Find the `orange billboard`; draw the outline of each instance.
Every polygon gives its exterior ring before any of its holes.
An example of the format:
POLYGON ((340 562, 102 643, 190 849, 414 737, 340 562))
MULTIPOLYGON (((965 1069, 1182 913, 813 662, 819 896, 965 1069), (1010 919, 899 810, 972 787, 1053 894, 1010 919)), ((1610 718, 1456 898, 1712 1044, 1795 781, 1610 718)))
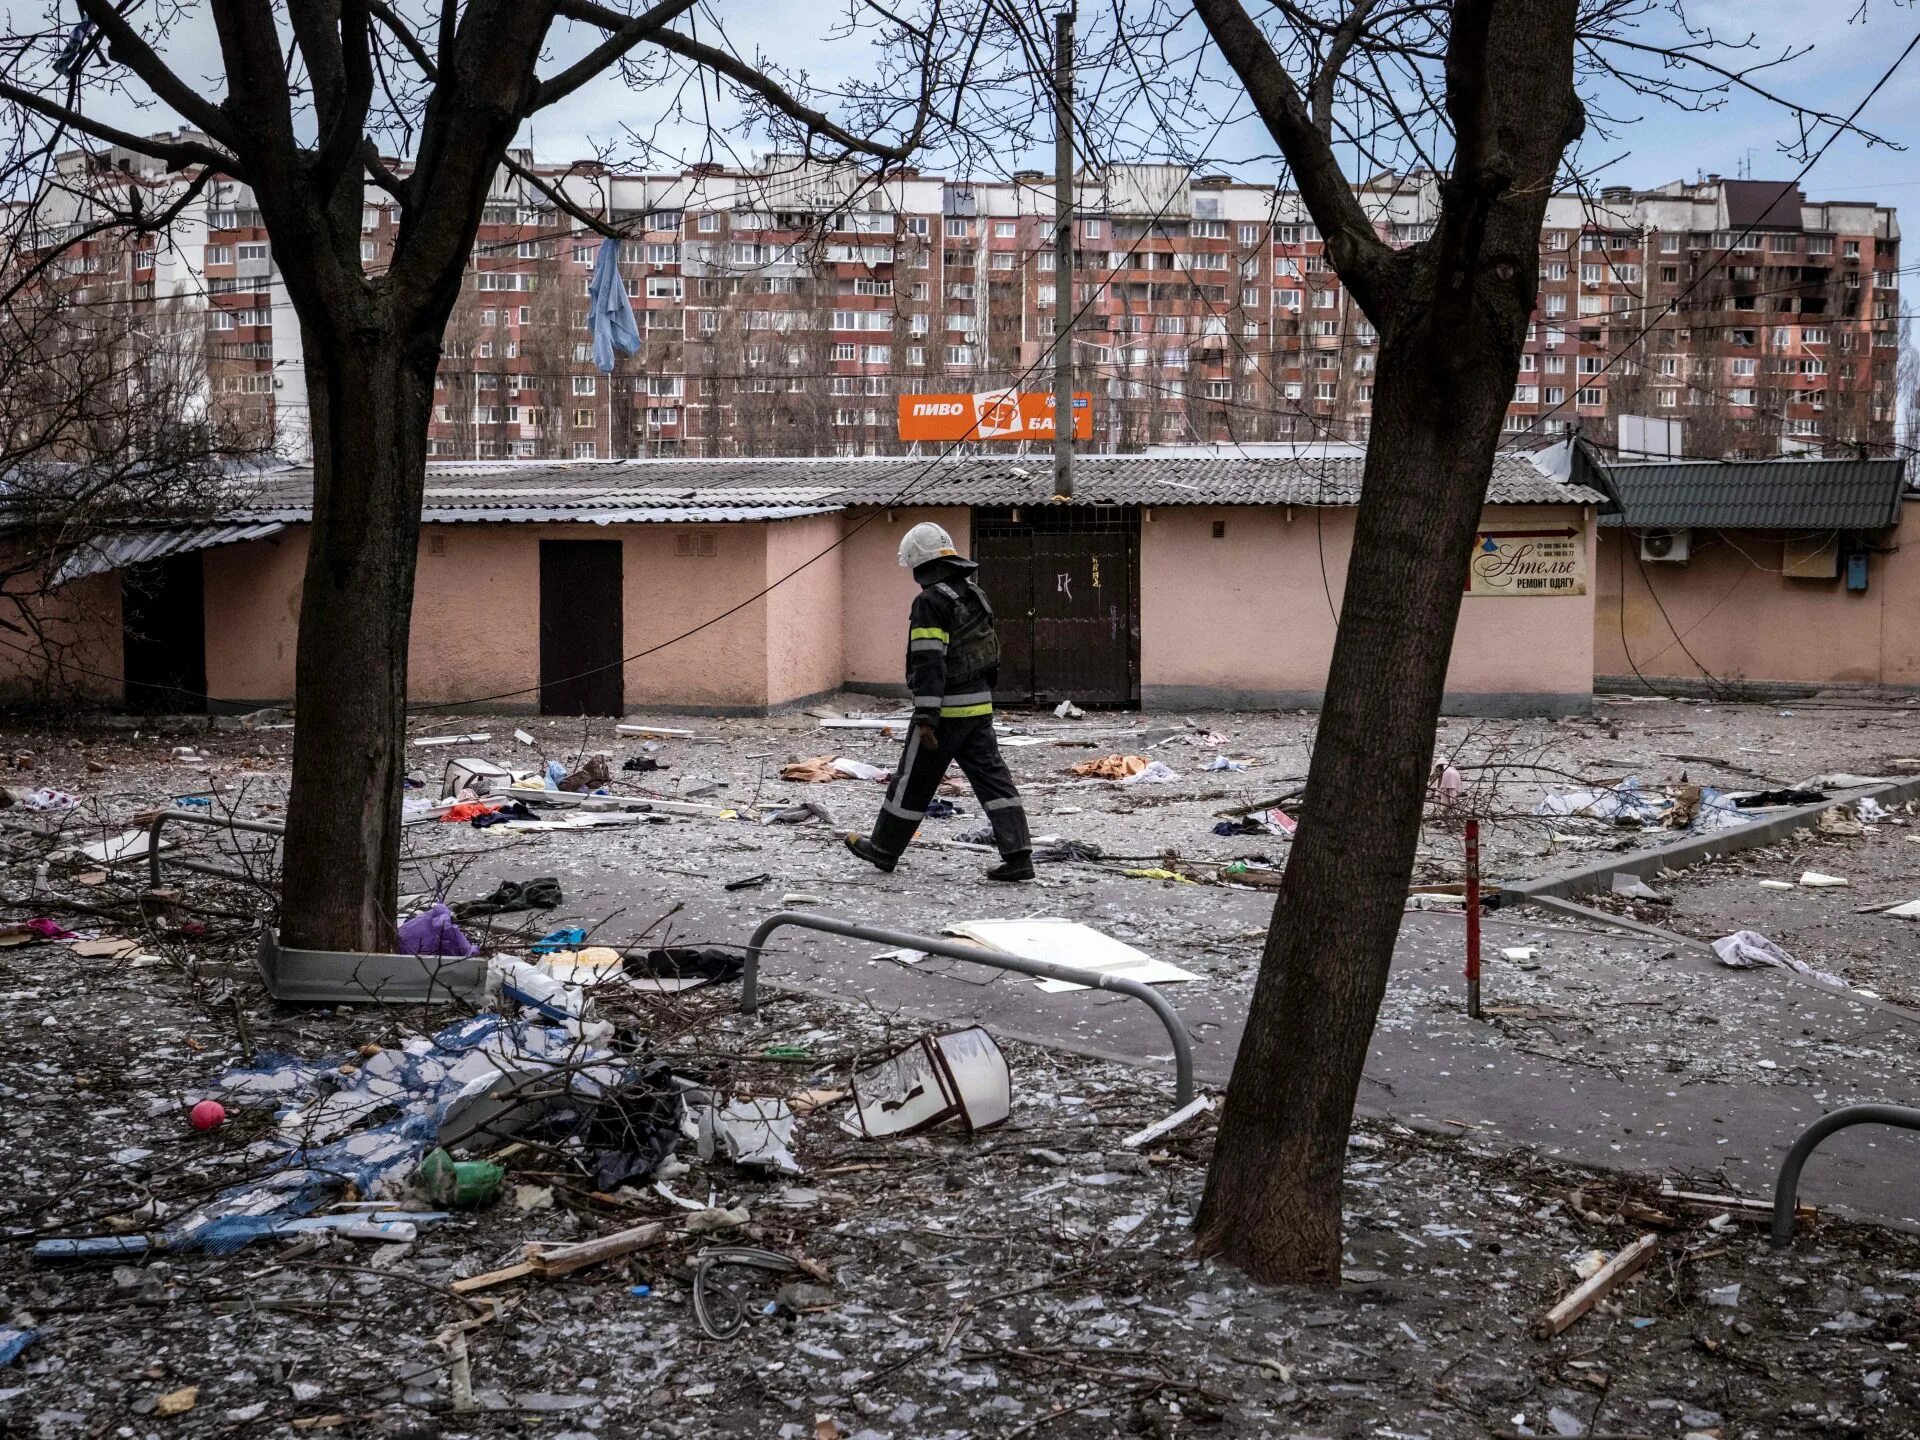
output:
MULTIPOLYGON (((1022 440, 1051 440, 1055 437, 1054 397, 1051 393, 998 390, 972 393, 899 395, 898 400, 898 437, 904 441, 1022 440)), ((1082 392, 1073 396, 1075 440, 1092 439, 1091 394, 1082 392)))

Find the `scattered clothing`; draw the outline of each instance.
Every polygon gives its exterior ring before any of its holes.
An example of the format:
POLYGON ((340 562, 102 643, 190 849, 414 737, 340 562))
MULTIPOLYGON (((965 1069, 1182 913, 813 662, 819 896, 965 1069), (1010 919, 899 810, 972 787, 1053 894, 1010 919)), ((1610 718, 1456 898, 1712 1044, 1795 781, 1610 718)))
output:
POLYGON ((780 779, 792 783, 827 783, 837 778, 833 768, 834 757, 824 755, 785 764, 779 772, 780 779))
POLYGON ((836 827, 835 818, 825 805, 814 801, 807 801, 776 810, 763 817, 762 824, 787 823, 803 823, 809 820, 817 819, 830 827, 836 827))
POLYGON ((458 824, 473 821, 480 817, 493 815, 500 807, 480 802, 466 802, 452 806, 440 816, 442 823, 458 824))
POLYGON ((1733 804, 1737 807, 1743 809, 1818 803, 1829 798, 1825 792, 1817 790, 1786 788, 1758 792, 1734 797, 1733 804))
POLYGON ((524 802, 514 801, 489 812, 472 817, 470 824, 477 829, 482 829, 516 820, 534 820, 538 818, 524 802))
POLYGON ((1067 840, 1046 847, 1038 852, 1035 858, 1043 862, 1056 863, 1078 862, 1085 863, 1097 862, 1103 859, 1104 853, 1099 846, 1085 842, 1067 840))
POLYGON ((562 927, 548 933, 530 947, 530 953, 537 955, 549 955, 564 950, 576 949, 586 941, 586 930, 581 927, 562 927))
POLYGON ((63 812, 77 808, 80 802, 77 796, 50 788, 39 788, 19 798, 19 803, 27 810, 41 812, 63 812))
POLYGON ((399 953, 414 955, 456 958, 463 958, 475 955, 477 948, 459 927, 449 907, 437 902, 427 910, 409 919, 398 928, 399 953))
POLYGON ((935 819, 948 819, 963 813, 954 802, 941 798, 935 798, 929 802, 926 811, 926 818, 935 819))
POLYGON ((1144 756, 1112 754, 1099 759, 1075 764, 1069 768, 1069 773, 1084 777, 1111 780, 1120 780, 1145 771, 1149 763, 1144 756))
POLYGON ((489 895, 480 899, 457 903, 453 908, 455 915, 461 918, 529 910, 536 911, 554 909, 564 902, 559 881, 553 877, 541 877, 523 882, 505 880, 489 895))
POLYGON ((76 938, 75 932, 69 931, 50 918, 38 917, 25 922, 24 928, 45 939, 52 940, 66 940, 76 938))
POLYGON ((586 758, 580 766, 556 782, 556 789, 572 793, 589 793, 609 787, 611 783, 611 774, 605 757, 597 754, 586 758))
POLYGON ((625 772, 635 772, 648 773, 671 768, 650 755, 636 755, 625 761, 621 769, 625 772))
POLYGON ((9 1327, 0 1329, 0 1366, 9 1365, 21 1355, 24 1351, 38 1336, 38 1331, 9 1327))
POLYGON ((710 982, 725 982, 739 978, 744 968, 744 956, 716 947, 673 946, 650 950, 638 959, 628 958, 623 969, 630 976, 683 979, 696 978, 710 982))
POLYGON ((1790 969, 1831 987, 1848 989, 1845 981, 1831 973, 1817 970, 1792 956, 1770 939, 1756 932, 1743 930, 1715 940, 1712 944, 1714 951, 1723 964, 1732 968, 1776 967, 1790 969))

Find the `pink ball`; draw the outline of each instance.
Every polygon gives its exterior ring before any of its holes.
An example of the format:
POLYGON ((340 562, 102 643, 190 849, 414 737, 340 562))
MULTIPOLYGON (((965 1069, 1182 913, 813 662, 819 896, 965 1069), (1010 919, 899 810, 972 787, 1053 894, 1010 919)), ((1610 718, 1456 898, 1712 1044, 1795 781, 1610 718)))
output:
POLYGON ((210 1130, 222 1124, 226 1116, 226 1111, 218 1101, 204 1100, 192 1106, 189 1117, 194 1128, 204 1131, 210 1130))

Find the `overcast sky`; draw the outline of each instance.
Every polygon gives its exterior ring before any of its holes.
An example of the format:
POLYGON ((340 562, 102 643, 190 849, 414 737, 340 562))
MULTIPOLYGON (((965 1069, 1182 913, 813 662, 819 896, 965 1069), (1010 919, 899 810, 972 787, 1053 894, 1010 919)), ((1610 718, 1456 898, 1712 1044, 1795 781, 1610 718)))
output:
MULTIPOLYGON (((1696 29, 1710 28, 1723 41, 1755 36, 1755 49, 1721 58, 1744 63, 1812 45, 1804 57, 1755 77, 1758 84, 1843 115, 1865 95, 1920 26, 1920 11, 1908 0, 1871 0, 1860 17, 1854 0, 1695 0, 1687 12, 1696 29)), ((1595 97, 1621 115, 1646 117, 1606 138, 1589 130, 1577 157, 1582 171, 1599 170, 1602 181, 1648 187, 1702 173, 1740 174, 1748 166, 1755 178, 1789 178, 1800 168, 1781 148, 1798 133, 1781 109, 1755 97, 1730 98, 1721 109, 1693 114, 1605 87, 1595 97)), ((1916 53, 1876 95, 1860 121, 1909 149, 1870 147, 1851 135, 1836 142, 1806 179, 1809 198, 1850 198, 1885 191, 1887 202, 1898 204, 1906 190, 1920 191, 1920 53, 1916 53)), ((783 0, 728 0, 718 7, 742 50, 753 42, 823 85, 860 70, 860 48, 823 41, 822 7, 783 0)), ((631 99, 612 81, 593 86, 543 117, 530 136, 544 157, 584 151, 591 137, 605 136, 608 118, 631 110, 631 99)), ((1273 180, 1277 171, 1266 136, 1250 121, 1222 134, 1209 157, 1246 180, 1273 180)), ((1162 140, 1148 159, 1187 158, 1162 140)), ((699 137, 687 131, 673 141, 684 150, 698 147, 699 137)), ((1646 39, 1673 37, 1671 25, 1644 31, 1646 39)), ((1024 157, 1040 168, 1051 169, 1051 153, 1024 157)))
MULTIPOLYGON (((1772 58, 1786 48, 1813 47, 1804 57, 1756 78, 1782 92, 1840 114, 1851 110, 1920 27, 1915 0, 1869 0, 1862 15, 1858 0, 1692 0, 1687 13, 1697 29, 1711 28, 1722 40, 1756 35, 1755 50, 1727 60, 1772 58)), ((1603 86, 1594 97, 1621 115, 1646 117, 1608 137, 1589 131, 1576 155, 1579 168, 1602 182, 1647 187, 1705 172, 1788 179, 1800 168, 1780 147, 1796 137, 1792 121, 1776 107, 1754 97, 1736 97, 1711 113, 1689 114, 1603 86)), ((1861 121, 1910 149, 1873 148, 1851 135, 1836 142, 1804 182, 1810 198, 1876 198, 1899 205, 1910 191, 1920 204, 1920 53, 1879 92, 1861 121)), ((833 17, 846 0, 711 0, 706 11, 723 19, 735 47, 748 56, 759 50, 825 88, 868 73, 872 59, 862 44, 828 39, 833 17)), ((546 160, 565 160, 592 153, 596 142, 619 142, 623 127, 653 136, 663 100, 658 92, 632 94, 615 78, 604 78, 544 114, 521 136, 546 160)), ((1265 134, 1250 120, 1221 132, 1204 159, 1243 180, 1272 182, 1280 172, 1265 134)), ((221 88, 210 30, 201 22, 181 31, 170 53, 176 67, 216 95, 221 88)), ((700 157, 705 144, 699 126, 683 124, 657 131, 662 147, 647 168, 668 169, 700 157)), ((1186 160, 1193 154, 1145 126, 1122 158, 1186 160)), ((91 108, 133 128, 158 129, 172 121, 158 110, 138 114, 110 99, 91 108)), ((1050 170, 1051 152, 1003 157, 1002 173, 1023 163, 1050 170)), ((556 45, 557 65, 581 48, 580 30, 556 45)), ((1662 12, 1643 37, 1670 40, 1675 33, 1662 12)), ((722 147, 715 158, 736 158, 743 152, 722 147)), ((949 169, 930 155, 928 169, 949 169)), ((1089 5, 1082 12, 1095 17, 1103 7, 1089 5)))

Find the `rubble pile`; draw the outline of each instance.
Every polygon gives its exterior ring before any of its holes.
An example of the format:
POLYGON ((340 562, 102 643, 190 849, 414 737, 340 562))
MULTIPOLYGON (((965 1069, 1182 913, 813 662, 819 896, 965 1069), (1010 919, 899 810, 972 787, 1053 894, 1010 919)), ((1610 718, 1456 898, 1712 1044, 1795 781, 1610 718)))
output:
POLYGON ((1409 917, 1348 1155, 1343 1285, 1324 1293, 1265 1288, 1191 1251, 1223 1083, 1300 801, 1311 722, 1297 717, 1017 716, 1004 743, 1032 807, 1042 874, 1011 909, 977 876, 979 808, 959 785, 895 876, 852 872, 827 818, 876 806, 900 722, 888 714, 581 727, 472 719, 417 733, 399 945, 339 972, 272 939, 273 833, 167 825, 156 892, 145 846, 161 809, 273 822, 284 813, 288 716, 222 729, 82 729, 11 737, 17 804, 2 814, 0 1149, 10 1160, 0 1263, 0 1425, 23 1434, 615 1435, 950 1440, 968 1436, 1900 1434, 1920 1408, 1920 1239, 1809 1208, 1792 1249, 1768 1248, 1755 1178, 1776 1140, 1741 1116, 1812 1116, 1855 1099, 1904 1098, 1916 1033, 1826 931, 1843 922, 1908 935, 1910 812, 1858 804, 1840 781, 1888 773, 1895 729, 1812 736, 1736 707, 1630 705, 1575 723, 1449 726, 1421 856, 1429 879, 1458 880, 1461 815, 1480 814, 1495 874, 1540 873, 1573 852, 1668 843, 1821 777, 1841 819, 1594 903, 1673 929, 1661 937, 1504 908, 1486 917, 1486 1024, 1462 1013, 1458 900, 1436 882, 1409 917), (1058 955, 1140 978, 1173 1001, 1198 1041, 1202 1095, 1181 1105, 1154 1018, 1122 996, 961 961, 780 932, 756 1014, 740 1012, 743 947, 755 924, 790 909, 1058 955), (1644 1122, 1619 1099, 1705 1099, 1727 1139, 1644 1122), (1838 985, 1778 963, 1733 971, 1700 943, 1747 929, 1838 985), (1575 1142, 1580 1100, 1614 1148, 1575 1142), (1520 1138, 1511 1112, 1532 1111, 1559 1141, 1520 1138), (220 859, 229 876, 166 868, 181 858, 220 859), (280 982, 337 989, 284 1003, 280 982))

